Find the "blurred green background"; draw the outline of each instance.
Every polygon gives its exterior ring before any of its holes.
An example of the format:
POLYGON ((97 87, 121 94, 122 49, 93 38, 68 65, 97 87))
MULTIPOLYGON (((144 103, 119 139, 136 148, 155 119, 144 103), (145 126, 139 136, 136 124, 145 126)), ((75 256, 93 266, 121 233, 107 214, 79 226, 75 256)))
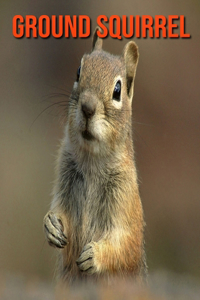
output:
MULTIPOLYGON (((9 273, 40 277, 51 281, 54 275, 56 250, 49 247, 44 238, 42 227, 43 218, 49 208, 50 203, 56 153, 59 142, 63 135, 65 107, 57 105, 59 101, 66 101, 65 97, 52 97, 54 93, 62 93, 62 88, 70 93, 83 52, 89 52, 91 48, 91 38, 85 39, 40 39, 15 39, 12 35, 12 19, 14 15, 71 15, 87 14, 92 20, 92 32, 96 25, 96 17, 101 14, 108 15, 165 15, 186 15, 186 32, 192 33, 191 39, 134 39, 139 46, 140 56, 135 85, 135 94, 133 104, 135 148, 141 195, 146 218, 146 245, 149 269, 151 271, 163 269, 183 274, 187 273, 199 277, 200 273, 200 119, 200 30, 200 1, 160 1, 156 0, 148 1, 106 1, 96 2, 89 0, 79 1, 45 1, 9 0, 0 2, 0 69, 0 208, 0 269, 2 274, 9 273), (41 114, 49 105, 51 107, 41 114)), ((109 38, 104 40, 104 49, 116 54, 120 54, 127 40, 120 41, 109 38)))

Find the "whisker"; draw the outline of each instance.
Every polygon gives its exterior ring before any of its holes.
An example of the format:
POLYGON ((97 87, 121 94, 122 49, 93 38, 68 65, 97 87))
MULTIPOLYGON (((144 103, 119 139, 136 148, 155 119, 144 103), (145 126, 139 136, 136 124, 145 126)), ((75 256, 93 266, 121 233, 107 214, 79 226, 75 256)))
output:
POLYGON ((36 118, 34 120, 30 126, 29 129, 30 131, 32 127, 35 123, 38 118, 46 111, 50 108, 56 105, 58 106, 59 105, 61 107, 66 107, 67 102, 65 101, 59 101, 61 102, 56 102, 51 104, 40 112, 36 118))
POLYGON ((148 126, 155 127, 155 125, 151 124, 143 123, 132 120, 134 121, 132 122, 136 124, 148 126))
POLYGON ((63 88, 58 87, 51 85, 47 84, 47 86, 58 89, 63 91, 68 92, 68 91, 63 88))
POLYGON ((50 93, 52 94, 48 94, 43 97, 47 97, 45 98, 48 99, 59 97, 65 97, 69 98, 70 96, 70 94, 60 93, 50 93))
MULTIPOLYGON (((146 147, 147 147, 149 153, 155 158, 155 155, 152 151, 148 144, 145 140, 141 135, 141 134, 138 133, 137 130, 133 129, 133 138, 136 142, 138 139, 138 138, 142 141, 145 146, 146 147), (136 138, 134 137, 136 134, 136 138)), ((136 154, 137 156, 137 151, 136 154)))

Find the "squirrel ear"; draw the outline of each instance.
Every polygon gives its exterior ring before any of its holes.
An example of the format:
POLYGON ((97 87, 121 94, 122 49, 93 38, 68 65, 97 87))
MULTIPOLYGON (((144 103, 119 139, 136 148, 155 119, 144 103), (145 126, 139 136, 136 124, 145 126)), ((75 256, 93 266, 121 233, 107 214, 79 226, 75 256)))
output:
POLYGON ((135 42, 131 41, 127 43, 124 48, 123 51, 122 55, 125 61, 126 70, 127 84, 127 91, 129 96, 132 96, 133 88, 133 80, 135 76, 139 57, 138 47, 135 42))
POLYGON ((97 32, 98 31, 102 32, 101 31, 100 27, 97 26, 94 32, 93 37, 92 47, 92 51, 95 50, 100 50, 102 49, 103 41, 102 39, 98 37, 97 32))

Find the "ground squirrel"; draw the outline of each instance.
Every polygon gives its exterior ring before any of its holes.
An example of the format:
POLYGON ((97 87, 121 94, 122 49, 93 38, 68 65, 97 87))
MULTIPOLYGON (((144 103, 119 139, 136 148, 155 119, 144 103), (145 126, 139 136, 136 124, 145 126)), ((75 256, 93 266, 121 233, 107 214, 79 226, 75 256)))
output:
POLYGON ((64 138, 59 151, 57 166, 57 175, 55 184, 51 209, 44 218, 44 229, 49 244, 59 248, 59 275, 65 281, 71 281, 82 278, 88 278, 89 273, 94 278, 131 275, 135 277, 139 277, 146 272, 146 265, 144 247, 144 228, 143 211, 139 194, 134 157, 132 134, 132 102, 134 86, 134 79, 139 55, 137 46, 132 40, 125 45, 122 56, 114 56, 102 50, 102 41, 97 34, 98 28, 96 28, 93 38, 92 52, 83 56, 68 104, 67 121, 64 138))

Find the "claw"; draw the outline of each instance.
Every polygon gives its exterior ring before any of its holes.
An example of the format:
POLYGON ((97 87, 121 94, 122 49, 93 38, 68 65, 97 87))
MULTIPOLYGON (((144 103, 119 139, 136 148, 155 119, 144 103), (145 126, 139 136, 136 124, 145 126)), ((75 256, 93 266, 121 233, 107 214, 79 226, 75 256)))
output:
POLYGON ((47 214, 44 219, 44 227, 46 235, 48 241, 51 246, 55 246, 59 248, 63 248, 66 246, 67 242, 67 238, 64 233, 63 230, 63 225, 60 219, 52 212, 51 212, 47 214))
POLYGON ((78 267, 81 272, 84 272, 88 274, 93 274, 95 272, 94 263, 94 253, 93 248, 91 244, 87 244, 83 249, 79 257, 76 261, 76 263, 78 267))

